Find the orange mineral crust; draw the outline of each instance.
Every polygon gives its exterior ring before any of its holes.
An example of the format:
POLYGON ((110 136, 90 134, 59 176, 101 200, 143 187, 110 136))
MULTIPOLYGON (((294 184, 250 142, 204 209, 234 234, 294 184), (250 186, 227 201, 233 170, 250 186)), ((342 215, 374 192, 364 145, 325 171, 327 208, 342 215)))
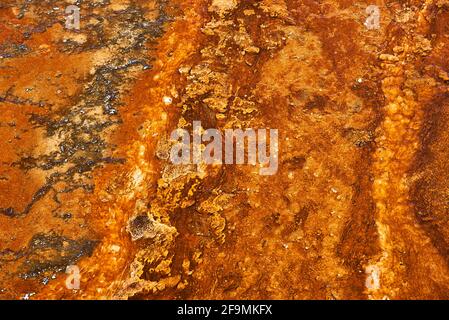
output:
MULTIPOLYGON (((449 0, 408 1, 284 0, 121 0, 70 1, 54 0, 1 0, 0 13, 0 299, 449 299, 449 82, 449 0), (214 129, 221 134, 230 129, 277 129, 278 141, 269 138, 269 148, 276 151, 276 173, 269 175, 260 174, 263 164, 173 162, 174 132, 189 132, 195 138, 195 124, 200 122, 199 133, 214 129)), ((200 152, 208 145, 200 141, 200 152)))

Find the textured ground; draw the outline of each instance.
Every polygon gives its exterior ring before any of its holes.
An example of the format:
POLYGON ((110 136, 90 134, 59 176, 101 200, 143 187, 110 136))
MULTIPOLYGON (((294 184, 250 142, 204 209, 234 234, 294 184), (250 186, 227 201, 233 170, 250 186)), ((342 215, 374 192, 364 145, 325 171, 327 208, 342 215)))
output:
POLYGON ((449 73, 449 1, 251 0, 94 0, 90 1, 30 0, 0 0, 0 299, 421 299, 449 299, 449 73), (273 176, 260 176, 253 166, 174 166, 168 161, 169 135, 174 128, 189 128, 193 120, 201 120, 204 128, 279 128, 279 172, 273 176), (81 9, 81 31, 65 30, 64 7, 76 3, 81 9), (81 271, 81 290, 68 290, 65 285, 67 265, 78 265, 81 271), (369 31, 364 25, 370 3, 381 8, 381 29, 369 31), (172 97, 172 104, 164 103, 164 97, 172 97))

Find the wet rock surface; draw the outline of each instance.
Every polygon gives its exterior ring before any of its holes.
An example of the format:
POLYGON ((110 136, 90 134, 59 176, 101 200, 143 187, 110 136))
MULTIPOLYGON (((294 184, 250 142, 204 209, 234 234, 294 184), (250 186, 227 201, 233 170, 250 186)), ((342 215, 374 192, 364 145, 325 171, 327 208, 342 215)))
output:
POLYGON ((448 29, 449 5, 447 1, 386 1, 380 6, 380 29, 370 30, 365 26, 367 1, 219 0, 161 0, 33 1, 5 0, 0 5, 0 265, 0 299, 14 299, 436 299, 449 297, 446 158, 449 55, 448 29), (279 129, 279 170, 274 176, 261 176, 256 166, 188 164, 177 166, 169 162, 171 132, 176 128, 192 131, 192 121, 201 121, 203 129, 268 128, 279 129), (67 30, 65 9, 71 4, 80 7, 80 30, 67 30), (66 288, 66 267, 77 265, 82 276, 79 290, 66 288))

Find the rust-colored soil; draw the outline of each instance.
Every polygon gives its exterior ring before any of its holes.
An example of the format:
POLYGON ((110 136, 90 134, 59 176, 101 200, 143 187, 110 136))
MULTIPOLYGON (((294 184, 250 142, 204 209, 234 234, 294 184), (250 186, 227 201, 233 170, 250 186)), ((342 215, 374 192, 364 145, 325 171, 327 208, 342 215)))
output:
POLYGON ((449 0, 390 1, 306 0, 105 0, 85 1, 39 0, 1 0, 0 13, 0 299, 449 299, 449 52, 449 0), (258 175, 259 168, 249 165, 174 165, 169 161, 170 133, 177 128, 191 129, 193 121, 201 121, 203 128, 271 128, 279 130, 279 171, 273 176, 258 175), (66 30, 64 9, 74 3, 81 8, 81 30, 66 30), (364 24, 370 4, 379 6, 381 14, 380 29, 368 30, 364 24), (80 290, 68 290, 66 267, 78 265, 81 277, 80 290))

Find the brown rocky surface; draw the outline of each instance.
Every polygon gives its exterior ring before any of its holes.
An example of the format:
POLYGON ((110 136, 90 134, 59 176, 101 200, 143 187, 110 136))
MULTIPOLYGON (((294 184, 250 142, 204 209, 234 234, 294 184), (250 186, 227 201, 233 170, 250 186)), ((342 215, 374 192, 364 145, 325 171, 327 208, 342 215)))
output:
POLYGON ((449 2, 445 0, 420 1, 274 0, 97 0, 93 1, 31 0, 2 0, 0 7, 0 281, 0 299, 449 299, 449 185, 448 181, 449 67, 449 2), (191 129, 193 121, 201 121, 203 128, 273 128, 279 130, 279 169, 274 176, 260 176, 258 167, 247 165, 173 165, 168 159, 171 132, 177 128, 191 129), (65 7, 79 5, 81 17, 80 31, 65 28, 65 7), (78 265, 82 277, 79 291, 66 288, 66 267, 78 265), (364 25, 368 5, 380 7, 380 29, 370 30, 364 25))

